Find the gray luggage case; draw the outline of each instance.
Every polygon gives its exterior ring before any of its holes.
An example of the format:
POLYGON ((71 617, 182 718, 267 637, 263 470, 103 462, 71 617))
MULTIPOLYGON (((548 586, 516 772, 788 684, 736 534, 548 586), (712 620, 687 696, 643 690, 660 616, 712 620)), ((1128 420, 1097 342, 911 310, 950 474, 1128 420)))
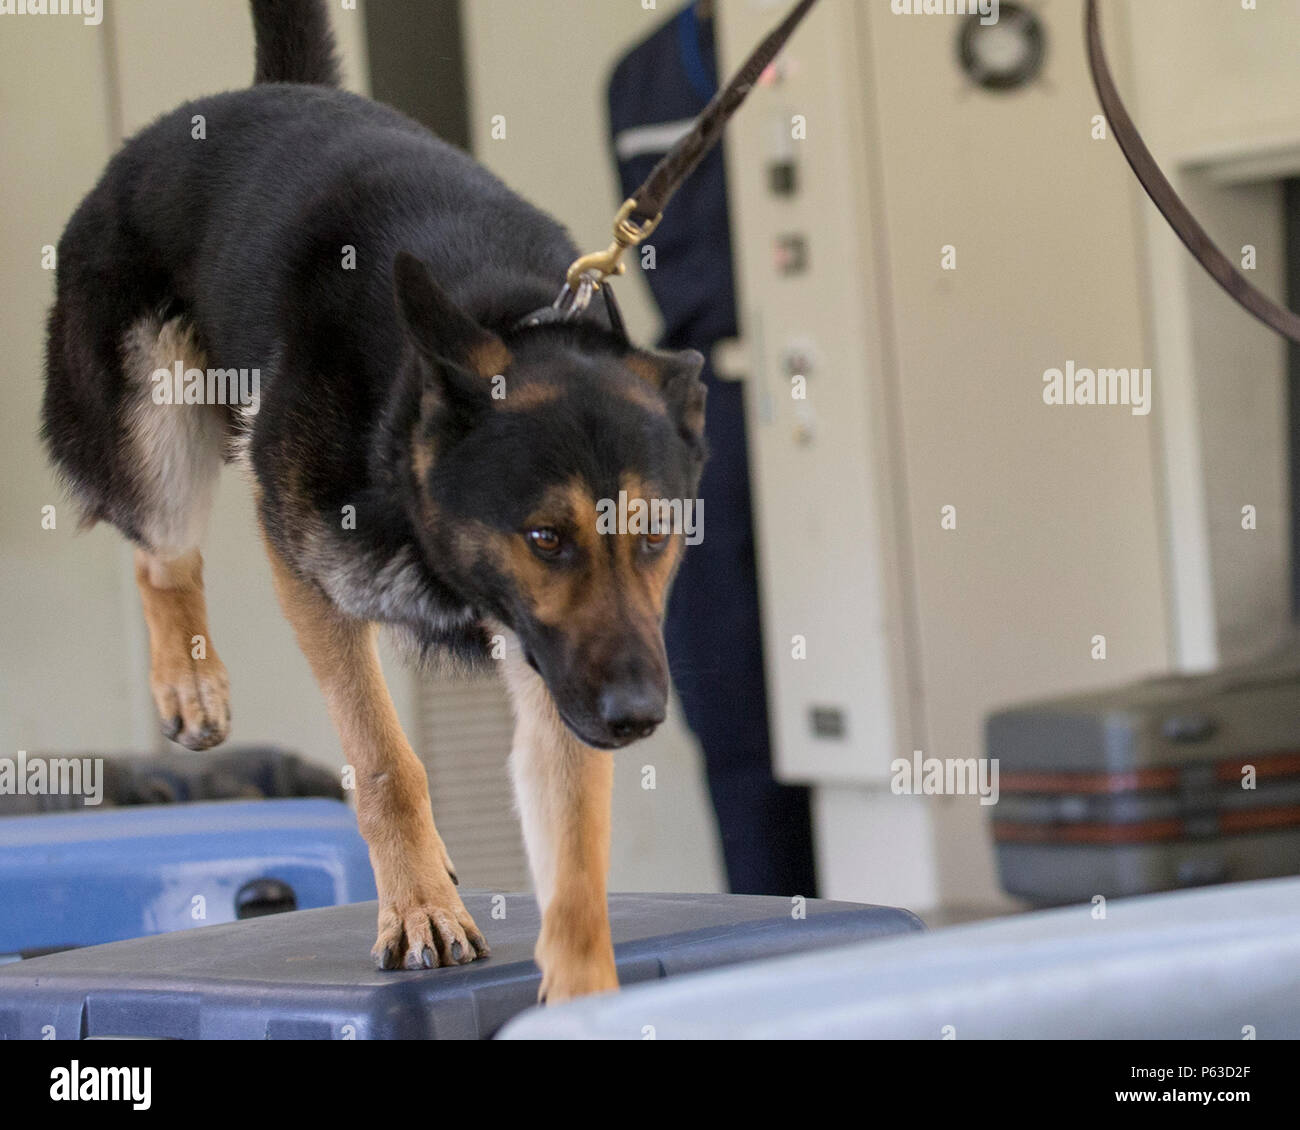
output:
POLYGON ((1300 874, 1300 653, 1290 650, 1263 662, 1195 677, 1163 677, 1105 692, 1075 696, 1009 709, 988 718, 985 751, 998 762, 1000 796, 992 817, 1002 886, 1011 894, 1043 906, 1217 883, 1300 874))

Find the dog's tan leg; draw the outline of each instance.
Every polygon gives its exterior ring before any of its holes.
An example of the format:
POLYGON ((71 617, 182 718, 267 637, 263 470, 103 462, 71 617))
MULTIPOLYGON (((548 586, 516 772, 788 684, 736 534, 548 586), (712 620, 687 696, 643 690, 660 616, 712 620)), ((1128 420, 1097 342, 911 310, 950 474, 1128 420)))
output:
POLYGON ((380 897, 379 928, 373 954, 380 969, 420 968, 467 963, 490 952, 456 890, 454 869, 432 818, 426 772, 404 736, 382 673, 377 650, 375 625, 344 617, 318 588, 296 576, 273 549, 269 549, 278 596, 323 693, 349 763, 356 771, 358 825, 369 847, 380 897))
POLYGON ((515 709, 516 727, 511 759, 512 775, 542 922, 535 955, 543 975, 540 997, 551 1003, 618 988, 606 901, 613 773, 613 756, 582 744, 563 723, 541 678, 524 661, 516 645, 509 648, 504 671, 515 709))
POLYGON ((135 555, 135 572, 150 637, 151 669, 150 686, 166 736, 193 750, 204 750, 224 740, 230 730, 229 677, 209 638, 200 553, 196 548, 170 558, 138 548, 135 555))
POLYGON ((198 548, 208 519, 219 474, 227 422, 226 409, 218 405, 156 403, 154 373, 175 365, 203 369, 207 363, 187 322, 178 316, 165 323, 152 316, 133 325, 123 342, 125 453, 131 464, 134 535, 150 549, 136 549, 135 572, 150 636, 151 689, 166 736, 193 750, 207 749, 225 739, 230 729, 229 680, 208 633, 201 558, 198 548))

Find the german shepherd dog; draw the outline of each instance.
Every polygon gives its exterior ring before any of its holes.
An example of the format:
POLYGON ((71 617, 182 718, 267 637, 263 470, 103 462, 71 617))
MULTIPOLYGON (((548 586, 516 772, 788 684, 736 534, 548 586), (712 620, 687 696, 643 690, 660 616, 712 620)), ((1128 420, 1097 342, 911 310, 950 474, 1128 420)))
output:
POLYGON ((58 247, 57 298, 49 318, 43 438, 88 523, 109 521, 136 545, 135 572, 151 639, 151 688, 166 736, 195 751, 219 744, 230 732, 229 678, 209 638, 199 544, 223 460, 248 465, 279 599, 322 690, 356 780, 358 822, 369 849, 380 896, 375 961, 381 970, 471 963, 489 950, 457 892, 454 866, 433 821, 425 772, 401 729, 376 656, 377 626, 398 628, 423 652, 501 665, 517 719, 510 761, 542 923, 536 954, 549 1001, 617 988, 606 901, 613 750, 651 733, 665 716, 668 674, 660 621, 683 546, 682 530, 612 534, 597 527, 601 499, 692 499, 704 461, 702 357, 635 349, 596 305, 575 322, 520 327, 528 313, 549 304, 577 250, 564 230, 464 154, 392 110, 342 90, 324 0, 251 0, 258 47, 254 87, 187 103, 128 140, 71 219, 58 247), (239 369, 261 374, 256 404, 211 392, 239 369), (186 375, 178 398, 164 371, 186 375))

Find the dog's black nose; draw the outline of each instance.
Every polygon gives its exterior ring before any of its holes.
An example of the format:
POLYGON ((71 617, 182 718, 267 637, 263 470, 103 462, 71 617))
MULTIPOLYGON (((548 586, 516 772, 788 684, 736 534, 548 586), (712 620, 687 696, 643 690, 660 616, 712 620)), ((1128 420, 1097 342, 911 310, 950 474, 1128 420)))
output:
POLYGON ((608 687, 601 693, 599 704, 600 716, 611 735, 618 741, 628 741, 649 736, 665 718, 664 694, 650 686, 637 682, 618 684, 608 687))

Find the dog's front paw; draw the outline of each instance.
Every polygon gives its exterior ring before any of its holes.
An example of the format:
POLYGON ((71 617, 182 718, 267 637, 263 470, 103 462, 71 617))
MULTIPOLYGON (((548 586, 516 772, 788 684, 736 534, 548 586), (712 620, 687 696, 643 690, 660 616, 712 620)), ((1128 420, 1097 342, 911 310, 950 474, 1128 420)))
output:
POLYGON ((545 916, 542 932, 535 951, 535 959, 543 974, 538 996, 539 1003, 554 1004, 587 995, 615 990, 619 987, 612 944, 603 915, 568 915, 555 905, 545 916))
POLYGON ((538 997, 539 1003, 550 1005, 592 994, 618 990, 619 984, 612 952, 606 957, 568 960, 538 959, 543 975, 538 997))
POLYGON ((604 895, 597 898, 581 892, 577 896, 557 897, 544 910, 542 928, 534 955, 543 975, 538 997, 540 1003, 554 1004, 590 994, 618 990, 618 981, 604 895))
POLYGON ((462 964, 490 955, 489 947, 449 880, 446 887, 421 898, 414 898, 404 903, 385 903, 380 909, 378 938, 371 953, 379 970, 415 970, 462 964))
POLYGON ((213 652, 203 659, 194 661, 187 653, 169 662, 155 656, 151 677, 151 691, 157 707, 165 736, 193 751, 206 750, 224 741, 230 730, 230 689, 227 671, 221 660, 213 652))

